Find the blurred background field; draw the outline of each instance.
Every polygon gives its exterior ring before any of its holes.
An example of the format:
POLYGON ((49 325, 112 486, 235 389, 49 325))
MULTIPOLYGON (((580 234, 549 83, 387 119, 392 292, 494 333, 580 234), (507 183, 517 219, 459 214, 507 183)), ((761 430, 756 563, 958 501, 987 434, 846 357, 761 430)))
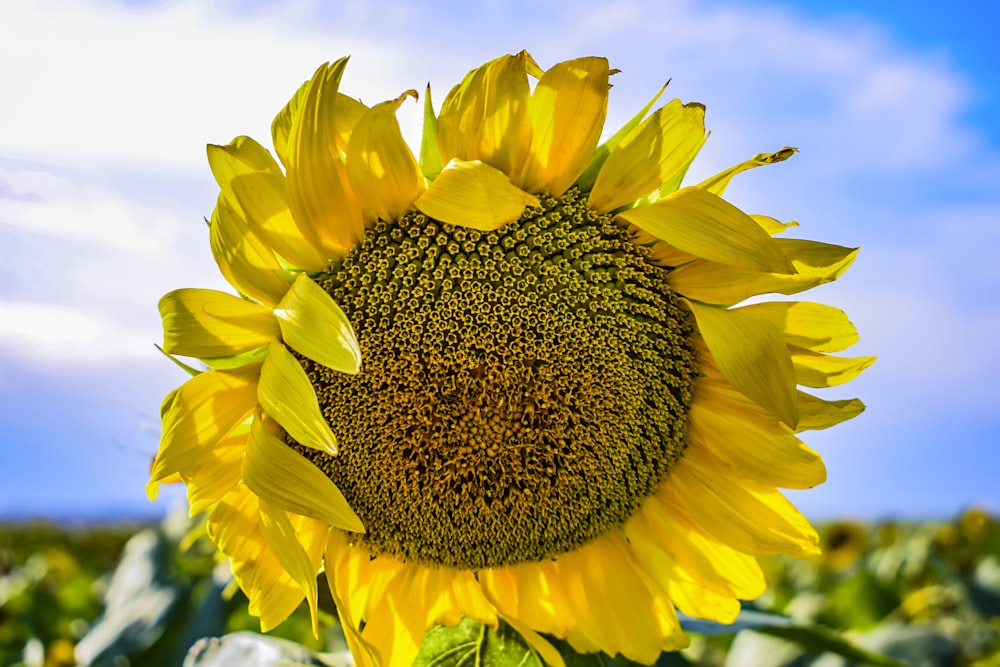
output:
MULTIPOLYGON (((256 635, 257 621, 247 613, 247 600, 232 584, 224 564, 217 563, 202 530, 181 512, 158 524, 64 526, 44 521, 0 524, 0 664, 33 667, 89 664, 113 666, 234 665, 308 664, 345 665, 343 637, 337 626, 334 608, 321 580, 321 633, 313 637, 306 607, 265 638, 256 635), (184 662, 190 647, 201 638, 230 635, 226 642, 205 642, 184 662)), ((733 628, 685 620, 694 641, 681 655, 665 655, 660 664, 674 666, 844 667, 855 664, 974 667, 1000 666, 1000 524, 994 516, 972 508, 949 522, 828 522, 819 526, 825 554, 812 560, 763 559, 770 587, 765 595, 749 605, 733 628)), ((508 664, 482 660, 491 648, 475 641, 472 629, 461 627, 425 641, 426 665, 508 664), (450 646, 445 656, 435 643, 450 646)), ((629 665, 596 657, 571 663, 581 665, 629 665)))

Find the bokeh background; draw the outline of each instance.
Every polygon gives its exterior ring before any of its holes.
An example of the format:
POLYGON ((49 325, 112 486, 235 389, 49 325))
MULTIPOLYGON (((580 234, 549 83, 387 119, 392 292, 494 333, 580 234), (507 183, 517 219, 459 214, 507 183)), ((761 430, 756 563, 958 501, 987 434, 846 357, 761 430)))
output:
MULTIPOLYGON (((711 137, 689 175, 694 181, 758 153, 792 145, 802 150, 791 161, 738 176, 727 196, 746 210, 802 223, 792 234, 864 249, 844 278, 807 296, 846 309, 863 335, 853 352, 881 357, 860 379, 826 397, 861 396, 869 406, 866 414, 832 431, 807 434, 828 462, 829 482, 792 496, 812 519, 839 517, 924 519, 950 517, 972 504, 1000 512, 998 376, 1000 367, 1000 53, 995 33, 1000 7, 984 0, 941 3, 892 1, 544 0, 514 2, 173 0, 42 0, 0 3, 0 517, 84 520, 159 517, 180 500, 178 489, 151 505, 143 492, 149 464, 157 448, 159 402, 186 377, 154 349, 160 335, 156 301, 178 286, 226 288, 210 255, 205 224, 217 194, 203 148, 246 133, 268 145, 270 118, 320 62, 351 54, 342 90, 371 104, 431 82, 437 103, 468 69, 501 54, 527 48, 543 67, 579 55, 606 55, 616 69, 607 126, 613 131, 671 77, 667 96, 705 103, 711 137)), ((406 135, 417 146, 421 105, 408 102, 398 114, 406 135)))

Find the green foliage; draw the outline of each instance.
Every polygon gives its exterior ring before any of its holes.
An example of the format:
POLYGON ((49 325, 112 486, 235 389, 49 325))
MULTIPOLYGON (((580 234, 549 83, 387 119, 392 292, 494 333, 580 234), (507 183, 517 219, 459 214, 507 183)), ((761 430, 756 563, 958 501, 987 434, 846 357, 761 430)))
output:
MULTIPOLYGON (((58 667, 89 659, 94 665, 139 664, 152 667, 183 664, 198 667, 232 664, 270 664, 253 657, 280 654, 287 664, 349 665, 325 578, 320 578, 321 633, 313 637, 308 612, 303 606, 268 637, 260 637, 258 620, 248 614, 246 598, 231 583, 209 544, 198 527, 182 517, 169 519, 162 527, 129 526, 70 529, 48 523, 0 525, 0 664, 30 667, 58 667)), ((1000 527, 995 519, 974 509, 950 522, 862 524, 842 521, 821 526, 825 555, 805 562, 773 557, 763 561, 770 590, 746 608, 735 624, 726 626, 693 619, 682 620, 693 641, 689 650, 660 656, 659 667, 848 667, 852 665, 884 665, 1000 667, 1000 527)), ((468 620, 453 628, 436 628, 427 633, 417 664, 421 667, 542 667, 540 656, 513 630, 503 624, 495 631, 468 620)), ((634 664, 618 656, 575 654, 565 641, 549 638, 570 667, 629 667, 634 664)))
POLYGON ((427 633, 414 667, 544 667, 544 664, 518 633, 504 623, 495 631, 465 618, 460 624, 454 627, 436 627, 427 633))

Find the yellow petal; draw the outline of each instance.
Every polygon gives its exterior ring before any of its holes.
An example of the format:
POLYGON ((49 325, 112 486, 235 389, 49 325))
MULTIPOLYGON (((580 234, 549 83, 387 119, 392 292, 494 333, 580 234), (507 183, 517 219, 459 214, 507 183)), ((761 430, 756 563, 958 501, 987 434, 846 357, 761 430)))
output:
POLYGON ((252 425, 242 473, 246 486, 263 499, 285 510, 316 519, 329 525, 356 533, 365 533, 365 528, 337 486, 315 465, 290 447, 281 439, 269 431, 260 419, 255 419, 252 425))
POLYGON ((273 173, 280 172, 271 154, 262 146, 250 137, 240 136, 225 146, 209 144, 206 148, 209 165, 214 177, 222 192, 222 196, 234 206, 238 205, 232 189, 232 182, 237 176, 253 173, 273 173))
POLYGON ((443 222, 484 231, 494 230, 519 218, 527 206, 539 206, 537 198, 514 186, 504 174, 483 162, 469 162, 453 159, 415 202, 416 208, 430 217, 443 222))
POLYGON ((736 620, 741 608, 738 600, 731 597, 721 596, 704 588, 681 572, 676 572, 674 577, 667 583, 667 592, 670 599, 677 608, 687 615, 695 618, 711 620, 723 624, 731 624, 736 620))
POLYGON ((566 667, 566 664, 562 656, 554 646, 543 637, 528 626, 518 620, 511 617, 504 617, 505 622, 509 624, 529 645, 542 661, 544 665, 551 667, 566 667))
POLYGON ((210 243, 213 255, 223 275, 240 293, 267 305, 274 305, 281 299, 292 279, 292 273, 283 268, 272 250, 250 228, 240 213, 235 210, 220 196, 212 218, 210 232, 210 243))
POLYGON ((546 192, 555 196, 561 195, 582 173, 596 149, 607 113, 609 68, 607 59, 598 57, 586 57, 559 63, 545 72, 531 96, 529 104, 531 147, 525 167, 515 182, 527 192, 546 192))
POLYGON ((583 548, 558 556, 561 586, 567 599, 576 611, 576 620, 579 630, 608 654, 620 653, 627 658, 646 664, 654 663, 666 644, 674 650, 686 647, 688 642, 675 618, 668 626, 670 634, 665 636, 659 619, 653 612, 654 604, 652 594, 640 575, 642 569, 619 532, 612 529, 583 548))
POLYGON ((789 344, 789 348, 797 382, 808 387, 829 387, 841 385, 857 377, 863 371, 873 364, 877 357, 867 356, 848 358, 818 353, 789 344))
POLYGON ((525 50, 515 55, 505 55, 469 72, 463 80, 451 90, 444 100, 438 119, 438 142, 441 160, 446 163, 455 158, 465 161, 482 161, 509 176, 521 168, 529 147, 528 104, 530 91, 527 78, 527 74, 541 75, 540 68, 525 50))
POLYGON ((589 198, 590 206, 598 212, 607 213, 648 194, 658 188, 676 172, 686 166, 703 143, 704 133, 704 107, 698 104, 683 104, 678 100, 673 100, 653 114, 620 143, 609 156, 598 174, 589 198))
POLYGON ((790 275, 760 272, 704 260, 697 260, 677 268, 668 274, 668 282, 675 291, 688 297, 705 303, 731 305, 753 296, 774 292, 788 295, 797 293, 835 280, 847 270, 853 262, 859 250, 823 243, 793 239, 774 239, 785 255, 789 258, 798 273, 790 275))
POLYGON ((289 129, 287 152, 287 177, 289 206, 304 235, 324 259, 342 256, 364 237, 364 227, 359 204, 348 186, 346 168, 338 145, 338 135, 353 122, 350 112, 342 117, 343 109, 337 89, 346 64, 346 57, 334 63, 320 66, 309 83, 289 129))
POLYGON ((378 219, 395 220, 402 216, 423 189, 423 177, 417 162, 402 136, 395 115, 397 109, 408 96, 417 97, 416 91, 410 90, 396 99, 375 105, 362 116, 353 131, 347 152, 346 165, 350 184, 361 203, 365 218, 370 221, 378 219))
POLYGON ((331 369, 350 374, 356 374, 360 371, 361 353, 357 339, 347 317, 330 295, 305 274, 300 274, 274 311, 284 341, 299 353, 331 369))
POLYGON ((698 527, 720 541, 752 556, 780 554, 803 558, 819 554, 819 538, 808 522, 776 489, 734 476, 701 448, 689 448, 681 459, 671 470, 659 492, 661 499, 668 505, 678 506, 690 515, 698 527))
POLYGON ((781 162, 788 159, 797 152, 797 148, 785 147, 771 154, 764 153, 758 154, 746 161, 721 172, 699 183, 697 187, 702 188, 720 196, 724 193, 731 180, 735 175, 756 167, 781 162))
POLYGON ((241 174, 232 180, 232 189, 251 229, 286 261, 303 270, 318 272, 326 269, 328 258, 307 234, 305 229, 289 210, 289 194, 284 176, 279 173, 261 173, 241 174))
POLYGON ((420 624, 421 616, 418 607, 412 604, 400 603, 397 595, 391 599, 381 598, 368 619, 361 634, 362 639, 371 646, 375 647, 380 657, 382 665, 412 665, 417 655, 426 630, 420 624))
POLYGON ((210 165, 222 190, 222 196, 243 217, 254 232, 287 261, 303 269, 318 271, 325 268, 325 258, 314 248, 315 244, 305 235, 301 226, 292 216, 288 206, 288 195, 284 175, 274 158, 256 142, 245 137, 239 137, 227 146, 208 145, 208 153, 210 165))
POLYGON ((789 228, 798 227, 799 223, 796 221, 782 222, 772 217, 754 214, 751 214, 751 218, 766 232, 770 235, 776 235, 788 230, 789 228))
POLYGON ((764 592, 767 583, 756 559, 697 531, 677 507, 664 505, 658 494, 647 498, 626 524, 626 532, 633 550, 646 570, 651 573, 672 563, 698 581, 707 589, 732 598, 753 599, 764 592))
POLYGON ((257 392, 258 400, 268 415, 273 418, 301 445, 320 450, 332 455, 337 454, 337 441, 320 410, 316 393, 305 372, 296 358, 280 342, 272 342, 262 368, 257 392))
POLYGON ((644 119, 649 111, 655 104, 665 91, 671 81, 667 81, 658 91, 647 104, 609 138, 598 147, 584 171, 576 182, 577 187, 583 192, 590 192, 600 171, 608 157, 621 142, 634 131, 644 119))
POLYGON ((152 500, 156 497, 160 481, 177 472, 183 473, 188 466, 196 464, 203 453, 214 446, 252 413, 256 404, 257 382, 260 366, 252 365, 229 371, 209 371, 194 377, 169 394, 161 407, 162 433, 159 451, 153 463, 150 481, 147 486, 147 493, 152 500))
POLYGON ((653 264, 665 267, 676 267, 698 259, 698 258, 667 243, 656 241, 649 248, 648 261, 653 264))
POLYGON ((844 312, 831 306, 808 302, 766 302, 743 307, 743 311, 768 320, 784 331, 784 337, 787 343, 819 352, 841 351, 859 341, 857 331, 844 312))
POLYGON ((164 328, 164 351, 171 354, 208 358, 238 354, 267 344, 270 340, 278 338, 280 331, 269 308, 219 291, 193 288, 172 291, 161 298, 158 305, 164 328))
POLYGON ((795 375, 781 331, 768 321, 737 309, 727 310, 688 301, 697 322, 699 330, 721 371, 734 387, 794 429, 797 422, 797 404, 795 375))
POLYGON ((271 128, 272 134, 272 143, 279 160, 287 168, 289 163, 288 152, 288 141, 292 125, 307 94, 310 82, 306 80, 296 91, 289 101, 273 119, 271 128))
POLYGON ((689 446, 704 446, 723 463, 746 477, 781 488, 802 489, 814 487, 826 481, 826 470, 821 458, 796 437, 789 428, 772 418, 747 412, 723 400, 716 400, 711 391, 712 382, 699 382, 696 388, 696 398, 690 409, 689 446))
POLYGON ((357 667, 383 667, 383 662, 378 650, 363 638, 359 629, 362 621, 361 610, 365 605, 369 586, 368 575, 370 556, 362 546, 350 544, 346 533, 336 530, 331 531, 324 562, 324 569, 328 584, 349 649, 357 667))
POLYGON ((655 191, 648 196, 649 203, 652 203, 678 190, 688 171, 701 149, 708 140, 710 133, 706 132, 703 136, 700 142, 693 150, 686 163, 677 170, 655 191))
MULTIPOLYGON (((275 151, 283 165, 288 166, 290 162, 288 145, 292 126, 308 93, 311 81, 306 81, 300 87, 290 101, 275 118, 272 124, 272 139, 275 151)), ((336 120, 336 124, 334 128, 336 146, 340 152, 346 153, 347 145, 351 132, 361 115, 366 111, 367 107, 357 100, 338 92, 334 104, 334 113, 336 120)))
POLYGON ((823 429, 828 428, 853 418, 862 413, 866 407, 859 398, 827 401, 803 392, 799 391, 799 414, 800 418, 797 430, 823 429))
POLYGON ((182 479, 186 485, 190 516, 194 516, 212 506, 233 489, 240 482, 243 457, 246 450, 249 433, 248 427, 238 426, 231 434, 203 453, 196 464, 187 469, 182 479))
POLYGON ((282 567, 302 589, 310 609, 313 635, 318 638, 318 594, 316 578, 317 572, 304 548, 300 543, 288 515, 283 509, 273 506, 262 498, 259 501, 260 523, 261 532, 268 546, 282 567))
POLYGON ((455 626, 465 616, 495 627, 497 623, 496 611, 484 596, 472 572, 443 567, 428 567, 413 563, 408 563, 387 581, 384 589, 373 609, 363 633, 364 638, 378 648, 387 664, 412 664, 426 630, 436 625, 455 626), (421 600, 421 605, 414 605, 413 600, 421 600))
POLYGON ((208 534, 224 555, 231 559, 233 576, 249 599, 249 613, 260 617, 262 632, 268 632, 286 619, 300 604, 304 595, 302 588, 289 575, 270 549, 261 531, 258 498, 241 485, 225 496, 210 513, 207 524, 208 534))
POLYGON ((793 267, 772 238, 747 215, 734 206, 714 195, 696 188, 684 188, 649 205, 623 211, 618 217, 679 249, 711 261, 767 272, 794 273, 793 267))
POLYGON ((565 638, 574 624, 573 609, 556 583, 559 577, 554 561, 520 563, 505 567, 480 570, 478 574, 479 582, 486 596, 506 618, 513 618, 539 632, 565 638))

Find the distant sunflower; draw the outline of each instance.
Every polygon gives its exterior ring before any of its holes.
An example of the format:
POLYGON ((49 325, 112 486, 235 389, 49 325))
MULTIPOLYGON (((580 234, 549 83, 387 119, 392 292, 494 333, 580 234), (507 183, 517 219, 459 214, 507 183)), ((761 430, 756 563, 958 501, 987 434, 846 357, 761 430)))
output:
POLYGON ((485 63, 452 89, 435 117, 428 92, 419 161, 403 141, 394 113, 413 91, 369 108, 337 90, 347 59, 321 66, 274 119, 272 136, 277 159, 247 136, 207 150, 221 192, 210 226, 211 248, 221 271, 242 297, 200 288, 176 290, 160 300, 166 353, 202 359, 210 368, 171 393, 163 404, 163 437, 148 489, 179 478, 187 484, 192 513, 209 510, 208 533, 225 556, 266 632, 307 599, 316 623, 317 574, 324 570, 358 664, 409 665, 429 627, 469 617, 488 625, 507 621, 551 664, 562 661, 542 634, 564 638, 579 652, 603 651, 647 663, 688 643, 674 610, 727 623, 766 586, 754 556, 779 553, 803 558, 818 553, 816 532, 776 489, 813 487, 826 479, 822 460, 796 437, 796 431, 829 427, 861 412, 859 400, 825 401, 796 389, 840 384, 858 375, 873 359, 828 356, 856 342, 855 329, 840 310, 813 303, 787 301, 730 307, 756 294, 793 294, 836 279, 852 263, 857 249, 771 236, 793 224, 744 213, 720 197, 735 173, 790 157, 794 148, 757 156, 693 187, 678 186, 705 139, 703 106, 674 100, 650 113, 658 96, 601 146, 611 71, 603 57, 572 59, 544 71, 524 52, 485 63))

